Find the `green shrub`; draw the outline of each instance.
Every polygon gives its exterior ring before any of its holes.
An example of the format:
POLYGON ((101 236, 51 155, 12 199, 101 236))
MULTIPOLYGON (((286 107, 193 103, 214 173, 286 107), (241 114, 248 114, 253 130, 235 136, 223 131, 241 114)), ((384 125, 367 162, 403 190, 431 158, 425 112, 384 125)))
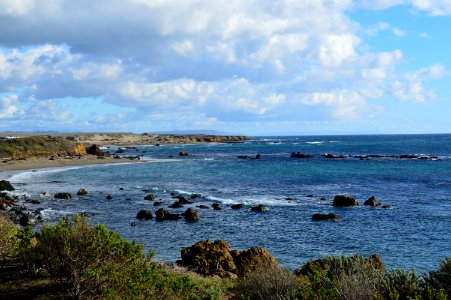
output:
POLYGON ((300 275, 299 279, 301 283, 301 287, 296 291, 295 295, 295 299, 306 300, 323 300, 332 299, 330 300, 340 299, 339 287, 336 279, 330 277, 326 270, 320 270, 316 269, 309 272, 305 275, 300 275))
POLYGON ((239 279, 238 283, 235 289, 235 293, 245 299, 247 298, 252 299, 270 300, 272 299, 276 300, 289 299, 299 287, 300 283, 296 277, 290 270, 281 268, 274 265, 266 268, 259 268, 251 272, 245 274, 243 278, 239 279))
POLYGON ((443 289, 450 297, 451 295, 451 257, 448 257, 443 260, 440 264, 438 271, 434 271, 429 273, 429 276, 426 276, 425 281, 432 287, 436 289, 443 289))
POLYGON ((0 212, 0 266, 4 265, 3 264, 4 260, 14 255, 14 251, 17 243, 15 236, 18 230, 18 229, 11 220, 7 216, 0 212))

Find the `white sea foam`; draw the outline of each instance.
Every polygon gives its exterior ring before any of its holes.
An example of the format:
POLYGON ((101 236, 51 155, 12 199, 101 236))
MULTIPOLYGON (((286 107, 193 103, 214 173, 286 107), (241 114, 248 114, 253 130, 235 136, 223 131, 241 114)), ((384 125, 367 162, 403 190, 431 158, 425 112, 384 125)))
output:
POLYGON ((305 142, 308 144, 321 144, 325 142, 322 141, 315 141, 311 142, 305 142))

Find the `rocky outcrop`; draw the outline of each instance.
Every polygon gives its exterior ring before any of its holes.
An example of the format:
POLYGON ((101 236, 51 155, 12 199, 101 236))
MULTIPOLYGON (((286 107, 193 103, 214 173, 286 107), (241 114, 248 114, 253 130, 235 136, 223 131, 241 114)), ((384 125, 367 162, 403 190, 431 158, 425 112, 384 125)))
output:
POLYGON ((367 200, 364 203, 365 206, 369 206, 374 207, 380 206, 382 204, 374 195, 372 196, 367 200))
POLYGON ((187 267, 196 272, 203 275, 210 276, 214 275, 223 278, 233 278, 244 275, 247 273, 262 267, 277 266, 277 261, 264 248, 254 247, 244 251, 231 250, 229 244, 222 240, 218 240, 212 243, 210 240, 203 240, 189 247, 183 248, 181 252, 181 260, 177 262, 183 266, 187 267))
POLYGON ((253 207, 252 206, 251 211, 256 212, 265 212, 269 210, 268 207, 267 207, 263 205, 258 205, 253 207))
POLYGON ((77 155, 85 155, 87 154, 86 149, 86 147, 82 144, 76 144, 74 148, 74 154, 77 155))
POLYGON ((141 219, 143 219, 148 220, 153 218, 152 212, 148 210, 140 210, 137 214, 136 218, 141 219))
POLYGON ((345 195, 336 195, 334 198, 333 202, 333 206, 338 207, 345 207, 358 206, 359 204, 359 202, 354 197, 345 195))
POLYGON ((11 184, 10 182, 5 180, 1 180, 0 183, 0 191, 14 191, 15 189, 11 184))
POLYGON ((333 213, 328 213, 330 214, 315 214, 312 216, 312 220, 315 221, 332 220, 337 221, 341 219, 342 218, 338 215, 333 213))
POLYGON ((241 203, 239 204, 235 204, 230 207, 233 209, 240 209, 244 207, 245 206, 241 203))
POLYGON ((154 194, 150 194, 146 196, 145 195, 144 200, 148 200, 152 201, 156 199, 157 197, 158 196, 154 194))
POLYGON ((186 204, 191 204, 193 203, 184 197, 182 196, 174 196, 171 198, 178 199, 178 203, 183 204, 181 205, 186 204))
POLYGON ((186 220, 189 221, 196 221, 200 219, 199 214, 194 208, 189 208, 185 211, 184 215, 186 220))
POLYGON ((94 155, 102 157, 110 157, 110 153, 109 152, 105 152, 101 150, 99 146, 95 144, 94 144, 87 148, 86 149, 87 154, 94 155))
POLYGON ((63 193, 58 193, 54 195, 54 198, 59 199, 63 199, 67 200, 72 198, 72 197, 70 193, 62 192, 63 193))
POLYGON ((292 152, 290 157, 293 158, 312 158, 313 156, 314 155, 308 154, 306 154, 298 152, 292 152))
POLYGON ((189 156, 189 153, 185 151, 180 151, 179 154, 179 156, 183 156, 181 157, 185 156, 189 156))
POLYGON ((88 194, 88 192, 84 189, 82 188, 81 187, 77 193, 78 196, 83 196, 88 194))

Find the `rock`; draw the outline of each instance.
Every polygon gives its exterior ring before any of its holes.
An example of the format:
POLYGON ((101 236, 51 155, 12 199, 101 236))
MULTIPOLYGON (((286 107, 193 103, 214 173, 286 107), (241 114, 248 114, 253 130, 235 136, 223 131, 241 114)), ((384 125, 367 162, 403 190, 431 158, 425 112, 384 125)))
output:
POLYGON ((306 154, 298 152, 292 152, 290 157, 293 158, 312 158, 313 156, 314 155, 308 154, 306 154))
POLYGON ((154 194, 150 194, 146 196, 145 195, 144 200, 150 200, 152 201, 156 199, 157 197, 158 196, 154 194))
POLYGON ((49 192, 44 192, 43 191, 42 196, 46 197, 50 197, 51 196, 49 192))
POLYGON ((359 202, 353 197, 345 195, 336 195, 334 198, 333 202, 333 206, 339 207, 343 207, 358 206, 359 204, 359 202))
POLYGON ((86 148, 86 152, 87 154, 96 155, 100 154, 102 152, 99 146, 95 144, 93 145, 89 146, 91 147, 86 148))
POLYGON ((153 218, 152 212, 148 210, 140 210, 137 214, 136 218, 141 219, 143 219, 148 220, 153 218))
POLYGON ((5 180, 1 180, 0 183, 0 191, 14 191, 15 189, 11 184, 10 182, 5 180))
POLYGON ((175 201, 172 205, 168 206, 171 208, 181 208, 184 206, 178 201, 176 203, 175 201))
POLYGON ((28 215, 22 215, 19 219, 19 224, 22 226, 29 226, 35 223, 36 220, 30 216, 28 215))
POLYGON ((308 194, 310 195, 305 196, 311 198, 315 196, 312 194, 308 194))
POLYGON ((241 156, 237 156, 237 158, 242 159, 250 159, 250 157, 245 155, 239 155, 241 156))
POLYGON ((179 156, 187 156, 190 154, 188 152, 184 151, 180 151, 179 154, 179 156))
POLYGON ((390 205, 384 205, 380 207, 384 209, 389 209, 393 207, 390 205))
POLYGON ((202 196, 199 194, 193 194, 189 197, 191 197, 191 199, 196 199, 202 196))
POLYGON ((381 205, 381 203, 374 195, 369 198, 369 199, 364 202, 364 205, 367 206, 376 207, 381 205))
POLYGON ((340 155, 326 154, 321 154, 321 156, 325 157, 323 158, 333 159, 338 158, 342 159, 346 157, 344 155, 340 155))
POLYGON ((244 207, 245 206, 241 203, 239 204, 235 204, 230 207, 233 209, 240 209, 244 207))
POLYGON ((258 205, 253 207, 252 206, 251 211, 258 212, 264 212, 269 210, 268 207, 267 207, 263 205, 258 205))
POLYGON ((330 214, 315 214, 312 216, 312 220, 315 221, 332 220, 337 221, 341 219, 342 218, 338 215, 333 213, 328 213, 330 214))
POLYGON ((107 200, 111 200, 112 198, 112 196, 111 195, 107 195, 106 198, 107 200))
POLYGON ((78 196, 83 196, 88 194, 88 192, 84 189, 82 188, 81 187, 77 193, 78 196))
POLYGON ((160 221, 167 220, 176 220, 180 219, 180 218, 179 214, 174 214, 170 213, 163 208, 161 208, 157 210, 155 214, 156 214, 156 219, 160 221))
POLYGON ((67 200, 72 198, 71 194, 69 193, 58 193, 54 195, 54 198, 59 199, 65 199, 67 200))
POLYGON ((177 262, 183 266, 187 267, 197 273, 208 276, 218 276, 222 278, 235 278, 239 276, 243 276, 247 273, 262 268, 278 265, 276 260, 264 248, 254 247, 244 251, 231 250, 229 244, 222 240, 218 240, 213 243, 208 240, 197 242, 190 247, 183 248, 181 252, 181 260, 177 262))
POLYGON ((41 204, 41 202, 40 201, 35 199, 31 199, 29 202, 32 204, 41 204))
POLYGON ((188 208, 185 213, 184 215, 186 220, 191 221, 195 221, 199 220, 199 215, 197 211, 193 208, 188 208))
POLYGON ((258 153, 255 157, 255 159, 260 159, 261 157, 260 153, 259 155, 258 153))
POLYGON ((205 205, 198 205, 197 208, 204 209, 209 209, 209 207, 205 205))
POLYGON ((221 210, 222 209, 218 203, 214 203, 210 206, 212 206, 214 210, 221 210))
POLYGON ((186 197, 180 196, 173 196, 174 199, 178 199, 178 202, 181 204, 191 204, 193 203, 185 198, 186 197))
POLYGON ((156 203, 155 201, 153 205, 155 206, 159 206, 163 204, 164 203, 160 201, 156 201, 156 203))

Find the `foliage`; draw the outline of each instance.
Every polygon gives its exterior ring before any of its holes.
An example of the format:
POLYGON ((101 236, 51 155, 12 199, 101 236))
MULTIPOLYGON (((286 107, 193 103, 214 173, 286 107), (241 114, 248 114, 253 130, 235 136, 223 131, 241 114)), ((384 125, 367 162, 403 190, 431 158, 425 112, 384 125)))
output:
POLYGON ((14 254, 14 250, 16 246, 17 241, 15 237, 18 230, 14 224, 7 216, 0 212, 0 267, 3 263, 3 261, 14 254))
POLYGON ((290 270, 281 268, 275 265, 259 268, 251 272, 245 274, 244 277, 239 279, 234 292, 244 298, 267 300, 276 300, 289 299, 294 293, 299 286, 299 282, 294 274, 290 270))
POLYGON ((15 158, 28 157, 33 157, 74 154, 75 143, 71 141, 55 137, 47 136, 36 136, 32 137, 28 137, 5 140, 0 141, 0 157, 11 157, 15 158))
POLYGON ((331 300, 340 299, 339 289, 338 282, 333 278, 329 276, 326 270, 313 270, 305 275, 300 275, 301 287, 297 290, 295 299, 306 300, 310 299, 314 300, 331 299, 331 300))
POLYGON ((451 295, 451 257, 446 257, 440 264, 438 271, 434 271, 429 273, 429 276, 426 276, 425 281, 432 287, 436 289, 442 289, 449 295, 451 295))

